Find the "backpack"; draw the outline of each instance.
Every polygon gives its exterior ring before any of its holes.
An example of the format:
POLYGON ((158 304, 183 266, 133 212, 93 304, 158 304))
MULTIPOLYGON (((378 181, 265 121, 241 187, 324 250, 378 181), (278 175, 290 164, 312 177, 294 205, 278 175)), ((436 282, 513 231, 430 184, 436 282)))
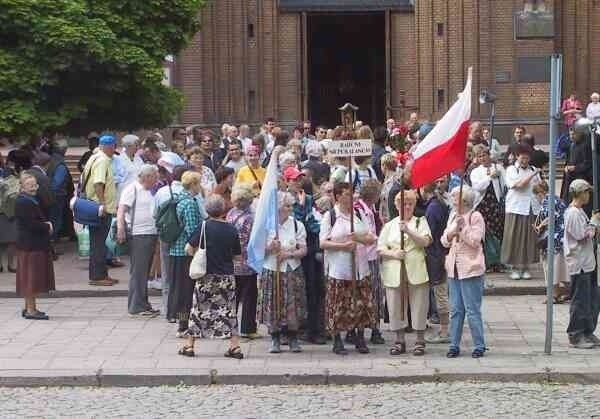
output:
POLYGON ((162 242, 170 244, 175 242, 178 238, 183 230, 183 227, 177 216, 177 206, 180 201, 178 198, 173 196, 171 187, 169 184, 170 199, 159 206, 155 218, 155 223, 159 237, 162 242))
POLYGON ((10 176, 5 178, 0 181, 0 213, 4 214, 9 218, 13 218, 15 214, 15 206, 16 200, 19 194, 19 180, 14 176, 10 176))

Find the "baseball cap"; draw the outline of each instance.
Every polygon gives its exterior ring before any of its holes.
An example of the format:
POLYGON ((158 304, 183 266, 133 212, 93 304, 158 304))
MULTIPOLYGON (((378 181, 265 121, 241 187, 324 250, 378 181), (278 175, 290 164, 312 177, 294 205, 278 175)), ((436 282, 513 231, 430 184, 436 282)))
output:
POLYGON ((592 186, 586 181, 582 179, 577 179, 572 182, 571 183, 569 187, 569 191, 574 194, 578 194, 584 192, 588 190, 592 190, 592 186))
POLYGON ((117 142, 115 137, 111 135, 104 135, 100 137, 99 142, 100 145, 116 145, 117 142))
POLYGON ((285 181, 295 180, 304 175, 302 172, 295 167, 292 166, 285 169, 283 174, 285 181))

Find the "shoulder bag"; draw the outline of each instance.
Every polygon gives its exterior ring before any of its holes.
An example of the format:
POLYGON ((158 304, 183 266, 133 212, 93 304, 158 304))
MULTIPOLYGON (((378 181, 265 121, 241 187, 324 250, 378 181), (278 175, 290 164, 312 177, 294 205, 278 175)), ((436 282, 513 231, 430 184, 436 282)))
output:
POLYGON ((199 246, 194 255, 190 264, 189 275, 192 280, 197 280, 203 278, 206 274, 207 268, 207 264, 206 231, 206 221, 203 221, 199 242, 199 246))

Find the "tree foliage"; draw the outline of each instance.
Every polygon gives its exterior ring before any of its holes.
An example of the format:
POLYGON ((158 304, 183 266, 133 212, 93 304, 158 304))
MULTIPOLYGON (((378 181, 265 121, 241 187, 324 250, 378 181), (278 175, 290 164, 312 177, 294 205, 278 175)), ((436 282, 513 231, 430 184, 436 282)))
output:
POLYGON ((198 30, 198 13, 205 0, 0 0, 0 137, 25 138, 42 133, 60 131, 73 134, 109 128, 123 130, 168 125, 181 109, 183 98, 177 90, 163 85, 163 60, 168 55, 178 53, 198 30))

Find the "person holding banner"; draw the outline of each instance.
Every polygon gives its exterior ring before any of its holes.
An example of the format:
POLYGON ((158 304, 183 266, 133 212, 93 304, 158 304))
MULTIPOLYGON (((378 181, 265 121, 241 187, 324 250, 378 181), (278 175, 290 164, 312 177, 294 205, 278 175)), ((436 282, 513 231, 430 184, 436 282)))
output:
POLYGON ((399 355, 406 352, 405 329, 408 325, 408 309, 410 305, 412 326, 416 330, 417 336, 413 352, 415 356, 425 355, 425 334, 429 304, 429 278, 427 269, 425 248, 431 244, 432 240, 430 229, 426 217, 415 217, 414 213, 417 203, 417 193, 413 190, 407 190, 397 194, 394 201, 400 215, 389 222, 382 229, 377 246, 378 253, 383 258, 381 274, 385 289, 390 319, 390 329, 396 334, 395 343, 390 350, 390 355, 399 355), (407 286, 402 287, 402 281, 407 281, 407 286))
POLYGON ((474 346, 472 357, 477 358, 483 357, 485 350, 484 328, 481 311, 481 306, 484 288, 485 261, 483 246, 483 240, 485 236, 485 222, 480 212, 474 210, 476 195, 473 189, 465 185, 454 188, 451 192, 451 198, 454 211, 441 238, 441 242, 444 247, 449 248, 449 252, 446 258, 446 270, 449 276, 448 283, 450 302, 450 345, 447 354, 447 358, 454 358, 459 356, 465 315, 467 316, 474 346))
POLYGON ((273 341, 269 353, 281 353, 281 347, 280 337, 283 330, 287 330, 290 351, 297 353, 302 351, 298 338, 298 330, 306 315, 306 296, 305 281, 301 261, 307 252, 306 238, 307 234, 303 224, 295 220, 292 214, 295 199, 290 193, 279 191, 277 195, 278 209, 276 231, 269 231, 266 243, 266 255, 259 284, 258 309, 258 318, 261 323, 266 324, 273 341))
POLYGON ((327 323, 329 331, 334 338, 333 353, 344 356, 348 353, 344 346, 340 332, 357 329, 355 344, 357 351, 363 355, 370 352, 366 344, 364 336, 364 329, 376 323, 372 296, 369 266, 366 247, 376 242, 376 238, 358 216, 353 215, 352 200, 352 187, 347 181, 334 184, 334 198, 336 203, 335 207, 323 215, 320 232, 320 245, 324 252, 325 271, 327 279, 326 308, 327 323))

